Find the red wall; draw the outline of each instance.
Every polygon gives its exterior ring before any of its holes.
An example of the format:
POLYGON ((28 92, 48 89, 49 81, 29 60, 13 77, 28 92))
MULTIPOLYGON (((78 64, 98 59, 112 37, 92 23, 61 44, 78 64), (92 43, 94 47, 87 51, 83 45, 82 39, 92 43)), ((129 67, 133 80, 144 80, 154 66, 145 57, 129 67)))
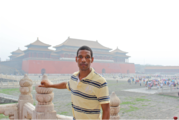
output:
MULTIPOLYGON (((36 60, 24 60, 22 64, 22 68, 26 73, 35 74, 39 74, 41 73, 41 69, 45 69, 47 74, 71 74, 78 70, 78 66, 76 62, 68 61, 54 61, 36 60)), ((96 72, 101 73, 102 73, 102 69, 105 69, 105 72, 108 73, 127 73, 128 70, 128 73, 135 73, 135 67, 133 63, 103 63, 95 62, 93 63, 92 64, 93 69, 94 68, 96 72)))

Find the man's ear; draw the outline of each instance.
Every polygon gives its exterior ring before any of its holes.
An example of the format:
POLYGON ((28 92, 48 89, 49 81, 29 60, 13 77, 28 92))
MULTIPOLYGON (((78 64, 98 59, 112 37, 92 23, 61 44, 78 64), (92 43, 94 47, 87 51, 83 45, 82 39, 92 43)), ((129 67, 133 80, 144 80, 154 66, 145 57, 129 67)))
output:
POLYGON ((92 57, 92 59, 91 63, 93 63, 94 59, 94 57, 92 57))

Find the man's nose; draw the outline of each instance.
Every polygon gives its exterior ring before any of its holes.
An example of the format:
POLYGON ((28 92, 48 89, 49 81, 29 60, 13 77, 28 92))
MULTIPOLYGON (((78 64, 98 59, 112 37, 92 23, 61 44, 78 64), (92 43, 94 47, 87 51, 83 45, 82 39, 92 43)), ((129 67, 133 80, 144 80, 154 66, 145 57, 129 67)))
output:
POLYGON ((83 56, 82 61, 85 62, 86 60, 85 56, 84 58, 83 56))

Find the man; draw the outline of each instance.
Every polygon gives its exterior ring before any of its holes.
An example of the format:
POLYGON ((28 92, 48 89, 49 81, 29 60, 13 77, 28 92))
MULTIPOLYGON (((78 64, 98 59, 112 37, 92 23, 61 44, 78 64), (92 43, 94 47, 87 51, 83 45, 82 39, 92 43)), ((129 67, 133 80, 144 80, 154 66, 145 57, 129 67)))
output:
POLYGON ((94 71, 94 69, 90 67, 93 62, 94 59, 92 49, 87 46, 83 46, 78 49, 76 59, 79 68, 79 72, 75 72, 71 77, 71 80, 67 82, 63 82, 59 84, 49 84, 48 81, 44 80, 41 81, 41 85, 38 86, 43 87, 47 87, 62 89, 67 89, 72 92, 71 93, 72 105, 72 110, 74 119, 100 119, 100 111, 102 107, 102 119, 109 119, 110 117, 110 112, 109 97, 109 93, 107 85, 106 80, 94 71))

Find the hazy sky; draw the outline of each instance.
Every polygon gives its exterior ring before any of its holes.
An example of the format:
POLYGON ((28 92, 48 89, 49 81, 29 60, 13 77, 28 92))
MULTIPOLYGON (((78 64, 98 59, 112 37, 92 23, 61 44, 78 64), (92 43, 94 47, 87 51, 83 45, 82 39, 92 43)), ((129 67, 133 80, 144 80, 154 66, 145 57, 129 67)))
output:
POLYGON ((101 0, 62 0, 23 0, 0 0, 0 56, 1 60, 9 59, 10 53, 18 48, 25 50, 26 49, 25 45, 32 43, 38 38, 43 42, 55 46, 65 41, 68 36, 75 38, 98 41, 98 42, 107 47, 114 49, 117 47, 122 50, 127 52, 130 57, 129 62, 140 64, 169 65, 179 65, 179 14, 179 0, 107 0, 109 1, 101 0))

